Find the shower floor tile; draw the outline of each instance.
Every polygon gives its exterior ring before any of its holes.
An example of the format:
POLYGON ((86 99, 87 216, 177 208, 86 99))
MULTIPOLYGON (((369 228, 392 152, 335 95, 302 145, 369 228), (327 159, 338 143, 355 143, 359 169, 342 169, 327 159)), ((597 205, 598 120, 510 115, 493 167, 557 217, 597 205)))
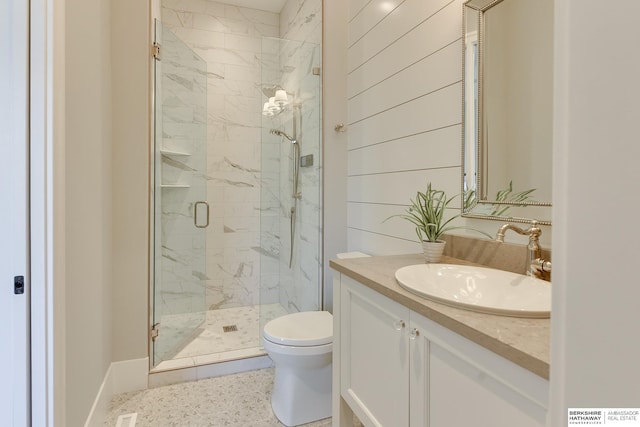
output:
MULTIPOLYGON (((192 339, 176 352, 174 357, 159 364, 153 371, 158 371, 198 365, 209 359, 220 361, 237 359, 239 355, 244 358, 264 354, 261 341, 261 331, 265 322, 288 313, 280 304, 261 305, 221 309, 207 311, 205 323, 197 330, 192 339), (230 332, 224 332, 224 327, 235 326, 237 330, 230 332), (229 357, 225 359, 225 352, 229 357), (262 320, 260 315, 262 311, 262 320)), ((181 321, 181 315, 163 316, 160 327, 178 329, 181 321)))
MULTIPOLYGON (((118 415, 138 413, 136 427, 195 427, 216 426, 239 427, 278 427, 283 426, 273 414, 270 403, 273 384, 274 368, 259 370, 183 383, 117 395, 112 400, 109 414, 103 426, 116 427, 118 415)), ((304 425, 308 427, 331 427, 331 418, 304 425)))

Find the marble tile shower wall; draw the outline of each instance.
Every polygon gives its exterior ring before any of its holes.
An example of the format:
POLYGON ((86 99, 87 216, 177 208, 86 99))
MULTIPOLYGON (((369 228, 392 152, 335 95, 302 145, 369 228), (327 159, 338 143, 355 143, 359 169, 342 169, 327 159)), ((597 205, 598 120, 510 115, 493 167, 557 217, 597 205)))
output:
MULTIPOLYGON (((280 151, 284 143, 281 137, 270 134, 270 129, 283 129, 284 122, 290 113, 285 111, 279 115, 272 117, 261 115, 262 124, 261 183, 260 234, 259 250, 260 254, 260 300, 262 304, 270 304, 279 303, 280 273, 279 274, 281 234, 279 221, 281 210, 286 209, 280 196, 285 194, 280 187, 280 169, 282 161, 280 151)), ((263 88, 269 89, 281 85, 279 58, 279 38, 271 37, 262 39, 262 55, 261 84, 263 88)), ((268 101, 268 97, 265 93, 261 93, 261 105, 268 101)), ((268 319, 261 315, 261 328, 268 319)))
POLYGON ((320 66, 321 2, 317 0, 290 0, 278 14, 202 0, 163 0, 162 19, 165 25, 207 62, 207 199, 211 206, 211 223, 207 231, 207 307, 211 309, 279 302, 287 309, 317 310, 321 263, 320 254, 320 104, 319 77, 312 74, 312 67, 320 66), (314 154, 314 166, 300 169, 300 188, 304 196, 298 205, 294 268, 289 270, 289 213, 291 188, 291 148, 268 134, 268 128, 275 127, 291 131, 291 114, 263 122, 260 107, 266 99, 260 90, 264 81, 279 84, 304 99, 301 111, 303 125, 300 134, 302 154, 314 154), (282 43, 269 39, 261 46, 262 37, 283 38, 304 43, 282 43))
MULTIPOLYGON (((157 81, 162 87, 162 106, 161 111, 162 131, 161 146, 158 155, 158 178, 160 182, 156 202, 162 216, 161 226, 158 230, 161 245, 156 252, 158 282, 162 287, 161 307, 157 309, 164 315, 200 312, 205 308, 202 299, 193 297, 203 293, 203 282, 205 262, 203 249, 206 235, 193 227, 193 211, 195 201, 204 200, 206 193, 206 164, 204 160, 206 155, 206 81, 203 75, 205 64, 171 33, 162 31, 163 59, 161 65, 161 78, 157 81)), ((161 342, 168 348, 157 350, 162 353, 173 345, 178 336, 171 336, 161 342)), ((198 323, 198 319, 193 318, 185 321, 198 323)))
MULTIPOLYGON (((299 186, 303 198, 297 203, 296 238, 294 242, 294 267, 289 269, 290 240, 289 235, 289 208, 291 201, 292 184, 291 173, 291 149, 285 144, 281 146, 280 158, 288 160, 281 163, 280 173, 281 191, 285 196, 280 198, 286 206, 281 209, 280 225, 281 235, 279 299, 282 305, 289 311, 319 309, 320 274, 322 265, 320 245, 321 228, 321 144, 321 122, 320 77, 313 74, 313 67, 321 67, 321 54, 320 45, 322 34, 322 3, 317 0, 288 0, 280 14, 280 37, 286 41, 280 43, 279 55, 281 74, 281 83, 284 88, 295 93, 296 98, 301 101, 300 111, 301 123, 298 134, 302 156, 313 154, 313 166, 301 168, 299 186)), ((282 124, 286 130, 292 130, 291 120, 282 124)))
POLYGON ((201 0, 162 0, 162 19, 165 25, 207 62, 207 144, 207 198, 211 207, 211 223, 207 231, 207 303, 208 309, 225 308, 259 303, 260 267, 259 234, 260 230, 261 130, 261 37, 277 37, 279 33, 279 14, 201 0))

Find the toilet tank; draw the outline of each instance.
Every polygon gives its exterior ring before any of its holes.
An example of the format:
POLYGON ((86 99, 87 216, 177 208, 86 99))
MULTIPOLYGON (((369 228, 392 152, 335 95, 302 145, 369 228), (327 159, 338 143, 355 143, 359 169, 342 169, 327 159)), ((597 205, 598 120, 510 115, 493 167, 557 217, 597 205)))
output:
POLYGON ((339 253, 335 256, 339 259, 357 258, 364 257, 369 257, 370 255, 357 251, 353 251, 355 252, 351 252, 339 253))

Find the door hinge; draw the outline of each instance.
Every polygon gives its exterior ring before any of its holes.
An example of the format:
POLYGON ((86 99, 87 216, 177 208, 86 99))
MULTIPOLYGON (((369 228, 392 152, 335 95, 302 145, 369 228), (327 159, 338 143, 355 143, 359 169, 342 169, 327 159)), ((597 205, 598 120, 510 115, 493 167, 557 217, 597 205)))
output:
POLYGON ((159 334, 160 323, 157 323, 153 325, 151 329, 151 337, 152 341, 155 341, 157 338, 159 334))
POLYGON ((319 67, 313 67, 312 71, 313 75, 320 76, 321 74, 321 68, 319 67))
POLYGON ((161 60, 161 47, 159 43, 155 42, 154 42, 152 46, 152 54, 153 58, 157 60, 161 60))

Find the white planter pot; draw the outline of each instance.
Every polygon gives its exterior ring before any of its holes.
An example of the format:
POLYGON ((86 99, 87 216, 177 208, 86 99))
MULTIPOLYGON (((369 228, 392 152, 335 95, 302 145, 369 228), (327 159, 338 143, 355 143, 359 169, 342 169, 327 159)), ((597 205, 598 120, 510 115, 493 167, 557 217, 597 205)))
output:
POLYGON ((425 257, 426 263, 437 263, 441 260, 444 250, 447 241, 439 240, 435 242, 425 241, 422 242, 423 250, 425 257))

